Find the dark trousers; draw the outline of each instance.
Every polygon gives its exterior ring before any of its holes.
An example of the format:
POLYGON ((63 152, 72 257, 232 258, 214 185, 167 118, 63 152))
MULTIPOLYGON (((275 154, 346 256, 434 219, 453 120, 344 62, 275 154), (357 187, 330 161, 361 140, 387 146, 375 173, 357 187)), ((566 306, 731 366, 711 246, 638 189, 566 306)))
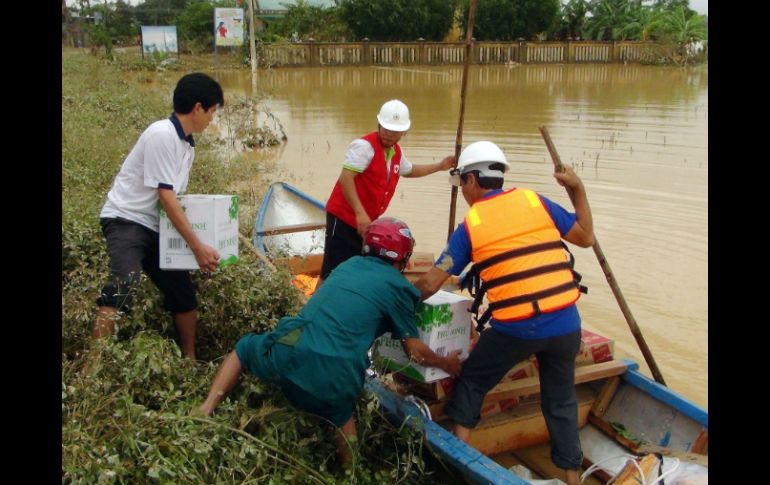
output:
POLYGON ((577 400, 574 382, 575 361, 580 345, 580 330, 565 335, 533 340, 515 338, 488 328, 481 334, 479 340, 463 367, 444 412, 457 423, 468 428, 474 428, 480 420, 480 410, 485 396, 504 376, 515 365, 535 353, 538 362, 541 391, 541 407, 550 436, 551 444, 551 458, 555 465, 563 469, 578 469, 582 463, 582 454, 579 438, 577 400))
POLYGON ((197 309, 197 300, 190 273, 184 270, 162 270, 159 266, 159 234, 135 222, 120 218, 101 218, 100 222, 106 242, 111 278, 103 287, 97 302, 97 306, 108 306, 127 313, 131 311, 136 288, 140 282, 142 269, 164 295, 164 307, 172 313, 183 313, 197 309))
POLYGON ((363 239, 358 233, 356 228, 349 225, 330 213, 326 212, 326 225, 324 255, 320 277, 325 280, 334 268, 348 259, 354 256, 361 255, 363 243, 363 239))

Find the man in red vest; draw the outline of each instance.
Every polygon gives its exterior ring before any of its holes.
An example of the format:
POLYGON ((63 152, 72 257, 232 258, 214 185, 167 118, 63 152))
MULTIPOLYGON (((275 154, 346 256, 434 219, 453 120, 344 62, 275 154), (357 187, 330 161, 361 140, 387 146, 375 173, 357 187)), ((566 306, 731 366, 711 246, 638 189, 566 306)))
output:
POLYGON ((455 421, 454 435, 467 442, 480 419, 480 409, 485 396, 513 366, 533 354, 537 357, 541 390, 541 407, 550 436, 552 462, 564 471, 567 485, 577 485, 582 456, 579 437, 577 400, 574 382, 575 361, 581 342, 581 320, 575 303, 585 288, 579 284, 579 274, 572 272, 572 257, 562 239, 584 248, 594 244, 592 216, 582 182, 570 167, 553 175, 560 184, 573 190, 575 214, 531 190, 521 187, 503 190, 503 174, 510 168, 505 156, 497 145, 488 141, 478 141, 467 146, 460 155, 456 169, 451 171, 453 185, 460 186, 464 197, 470 208, 463 221, 454 232, 434 267, 415 283, 424 299, 436 292, 450 275, 459 275, 470 261, 473 265, 464 281, 471 281, 475 298, 471 311, 477 312, 485 294, 489 303, 488 310, 476 320, 480 328, 488 321, 491 327, 481 332, 479 339, 464 365, 451 397, 445 407, 445 413, 455 421))
POLYGON ((325 280, 333 269, 349 258, 361 254, 362 246, 362 237, 370 223, 385 212, 394 193, 400 176, 409 177, 420 177, 452 168, 455 157, 451 155, 434 164, 412 164, 403 153, 398 143, 410 126, 409 110, 405 104, 398 100, 391 100, 383 104, 377 116, 378 129, 354 141, 349 145, 341 173, 326 206, 326 228, 324 257, 320 280, 325 280))

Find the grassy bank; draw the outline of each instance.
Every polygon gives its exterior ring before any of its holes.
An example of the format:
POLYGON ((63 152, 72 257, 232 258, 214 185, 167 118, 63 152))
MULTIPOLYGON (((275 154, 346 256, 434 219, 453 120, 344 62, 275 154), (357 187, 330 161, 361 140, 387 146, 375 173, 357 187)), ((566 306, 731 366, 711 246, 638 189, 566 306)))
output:
MULTIPOLYGON (((265 271, 248 249, 241 247, 241 261, 209 276, 194 273, 199 299, 198 362, 182 360, 169 315, 163 310, 160 293, 145 276, 137 293, 133 312, 121 320, 116 337, 92 348, 89 339, 98 293, 108 274, 104 243, 97 217, 116 172, 141 132, 153 121, 169 116, 171 92, 179 77, 193 69, 208 70, 192 62, 161 70, 127 59, 108 61, 78 49, 63 50, 62 72, 62 483, 429 483, 434 480, 422 457, 422 440, 406 430, 396 430, 379 415, 371 398, 363 397, 358 404, 360 456, 354 469, 343 471, 337 466, 328 422, 291 408, 275 387, 245 376, 211 420, 189 415, 204 398, 220 360, 244 333, 272 328, 279 317, 296 312, 300 305, 299 293, 288 284, 288 273, 265 271), (87 352, 93 362, 90 376, 80 372, 87 352)), ((261 183, 248 184, 264 172, 258 163, 219 149, 229 142, 209 133, 199 138, 188 193, 237 193, 241 200, 239 219, 241 232, 248 237, 257 200, 265 190, 261 183)), ((225 93, 226 103, 254 108, 252 104, 232 102, 225 93)))

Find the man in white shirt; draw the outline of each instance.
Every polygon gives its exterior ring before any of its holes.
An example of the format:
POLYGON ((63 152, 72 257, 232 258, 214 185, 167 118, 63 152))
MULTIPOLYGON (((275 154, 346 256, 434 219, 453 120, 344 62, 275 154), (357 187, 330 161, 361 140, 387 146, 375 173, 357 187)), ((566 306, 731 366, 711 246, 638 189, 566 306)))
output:
POLYGON ((159 269, 159 209, 163 209, 176 229, 193 252, 202 271, 213 272, 218 266, 219 255, 214 248, 201 242, 195 234, 176 197, 185 191, 194 157, 195 142, 191 134, 203 132, 212 120, 217 107, 224 104, 223 92, 218 82, 203 73, 190 73, 179 79, 173 95, 174 113, 167 119, 155 122, 144 131, 124 162, 108 194, 100 215, 100 222, 106 241, 111 277, 97 301, 99 307, 92 335, 94 339, 112 335, 115 330, 115 322, 121 314, 130 312, 134 294, 143 269, 163 294, 165 308, 172 313, 179 337, 184 357, 195 359, 195 335, 197 320, 197 300, 189 271, 163 270, 159 269))

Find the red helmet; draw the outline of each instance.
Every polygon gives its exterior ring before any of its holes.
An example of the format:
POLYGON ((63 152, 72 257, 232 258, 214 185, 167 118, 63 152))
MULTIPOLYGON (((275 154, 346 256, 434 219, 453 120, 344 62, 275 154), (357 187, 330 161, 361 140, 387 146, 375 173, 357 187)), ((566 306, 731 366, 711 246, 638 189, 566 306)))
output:
POLYGON ((381 217, 372 222, 368 227, 364 235, 362 253, 364 255, 373 255, 392 262, 406 261, 411 255, 415 241, 408 226, 400 220, 390 217, 381 217))

